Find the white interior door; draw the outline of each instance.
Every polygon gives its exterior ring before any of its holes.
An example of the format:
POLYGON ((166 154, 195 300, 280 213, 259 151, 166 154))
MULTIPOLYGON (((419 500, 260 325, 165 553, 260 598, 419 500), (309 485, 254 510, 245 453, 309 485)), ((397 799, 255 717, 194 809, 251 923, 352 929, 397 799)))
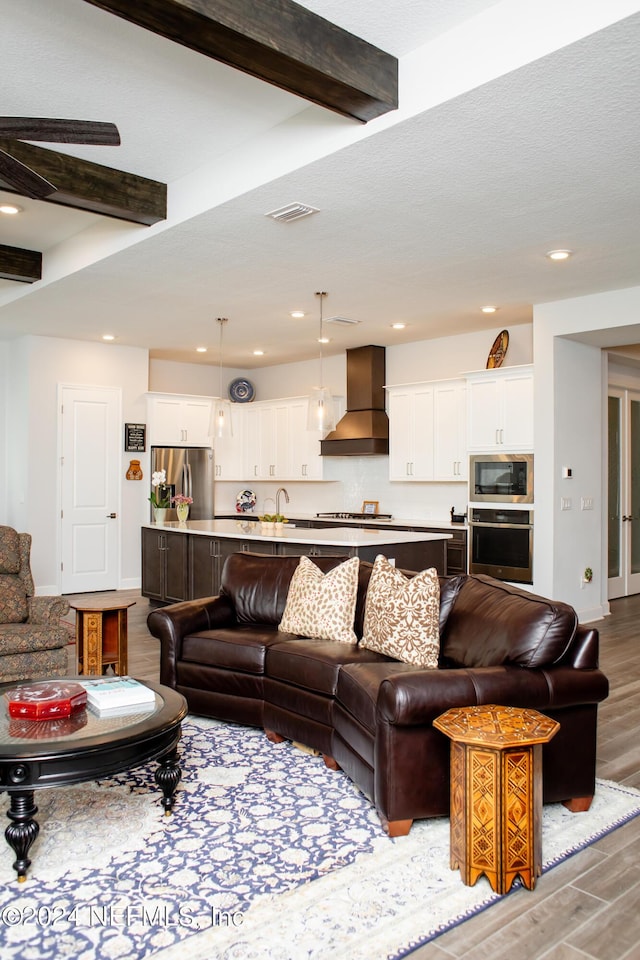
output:
POLYGON ((608 404, 608 599, 640 593, 640 469, 640 393, 624 389, 610 389, 608 404))
POLYGON ((61 529, 62 561, 61 580, 62 594, 116 589, 118 585, 119 504, 120 390, 108 388, 65 387, 61 388, 61 529))

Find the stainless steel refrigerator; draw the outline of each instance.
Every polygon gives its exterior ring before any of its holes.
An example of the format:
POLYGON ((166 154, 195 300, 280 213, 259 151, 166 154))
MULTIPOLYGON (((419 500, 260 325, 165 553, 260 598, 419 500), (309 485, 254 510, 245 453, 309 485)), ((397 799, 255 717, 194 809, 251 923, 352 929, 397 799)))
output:
MULTIPOLYGON (((167 485, 170 489, 169 497, 182 494, 194 498, 189 513, 189 520, 210 519, 214 517, 214 467, 213 450, 209 448, 193 447, 159 447, 151 446, 151 473, 165 469, 167 485)), ((166 520, 177 520, 176 510, 172 507, 167 514, 166 520)), ((153 509, 151 508, 151 520, 153 520, 153 509)))

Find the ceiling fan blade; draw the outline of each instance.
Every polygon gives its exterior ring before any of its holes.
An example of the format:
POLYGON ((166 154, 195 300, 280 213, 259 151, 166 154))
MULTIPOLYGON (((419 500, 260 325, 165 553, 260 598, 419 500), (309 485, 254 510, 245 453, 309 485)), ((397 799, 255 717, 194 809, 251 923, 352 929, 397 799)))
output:
POLYGON ((4 151, 0 149, 0 178, 8 184, 21 195, 36 199, 43 199, 56 192, 56 187, 20 161, 4 151))
POLYGON ((16 139, 33 141, 118 146, 121 142, 119 132, 115 124, 109 122, 39 118, 0 117, 0 138, 16 139))

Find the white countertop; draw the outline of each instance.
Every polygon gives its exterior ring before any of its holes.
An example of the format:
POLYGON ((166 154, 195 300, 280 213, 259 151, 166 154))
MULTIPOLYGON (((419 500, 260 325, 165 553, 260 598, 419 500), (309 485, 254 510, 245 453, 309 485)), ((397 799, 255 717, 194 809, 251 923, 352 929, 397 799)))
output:
POLYGON ((298 528, 293 524, 285 524, 282 531, 263 534, 259 523, 252 521, 243 521, 240 516, 237 520, 211 520, 189 521, 184 523, 170 522, 161 525, 149 523, 142 526, 156 530, 246 540, 262 540, 270 542, 285 542, 324 546, 364 547, 446 540, 452 538, 450 533, 424 533, 396 530, 392 528, 364 530, 348 526, 323 529, 298 528))

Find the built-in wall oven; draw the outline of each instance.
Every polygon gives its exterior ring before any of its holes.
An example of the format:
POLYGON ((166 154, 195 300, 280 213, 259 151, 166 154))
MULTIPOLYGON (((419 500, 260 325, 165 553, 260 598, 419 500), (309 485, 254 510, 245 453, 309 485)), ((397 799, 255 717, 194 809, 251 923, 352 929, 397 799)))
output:
POLYGON ((533 503, 533 454, 499 454, 478 454, 470 457, 469 472, 469 498, 470 502, 489 503, 533 503))
POLYGON ((470 528, 469 569, 471 574, 484 574, 506 581, 529 584, 533 584, 533 511, 507 508, 487 508, 471 507, 470 512, 470 528))

